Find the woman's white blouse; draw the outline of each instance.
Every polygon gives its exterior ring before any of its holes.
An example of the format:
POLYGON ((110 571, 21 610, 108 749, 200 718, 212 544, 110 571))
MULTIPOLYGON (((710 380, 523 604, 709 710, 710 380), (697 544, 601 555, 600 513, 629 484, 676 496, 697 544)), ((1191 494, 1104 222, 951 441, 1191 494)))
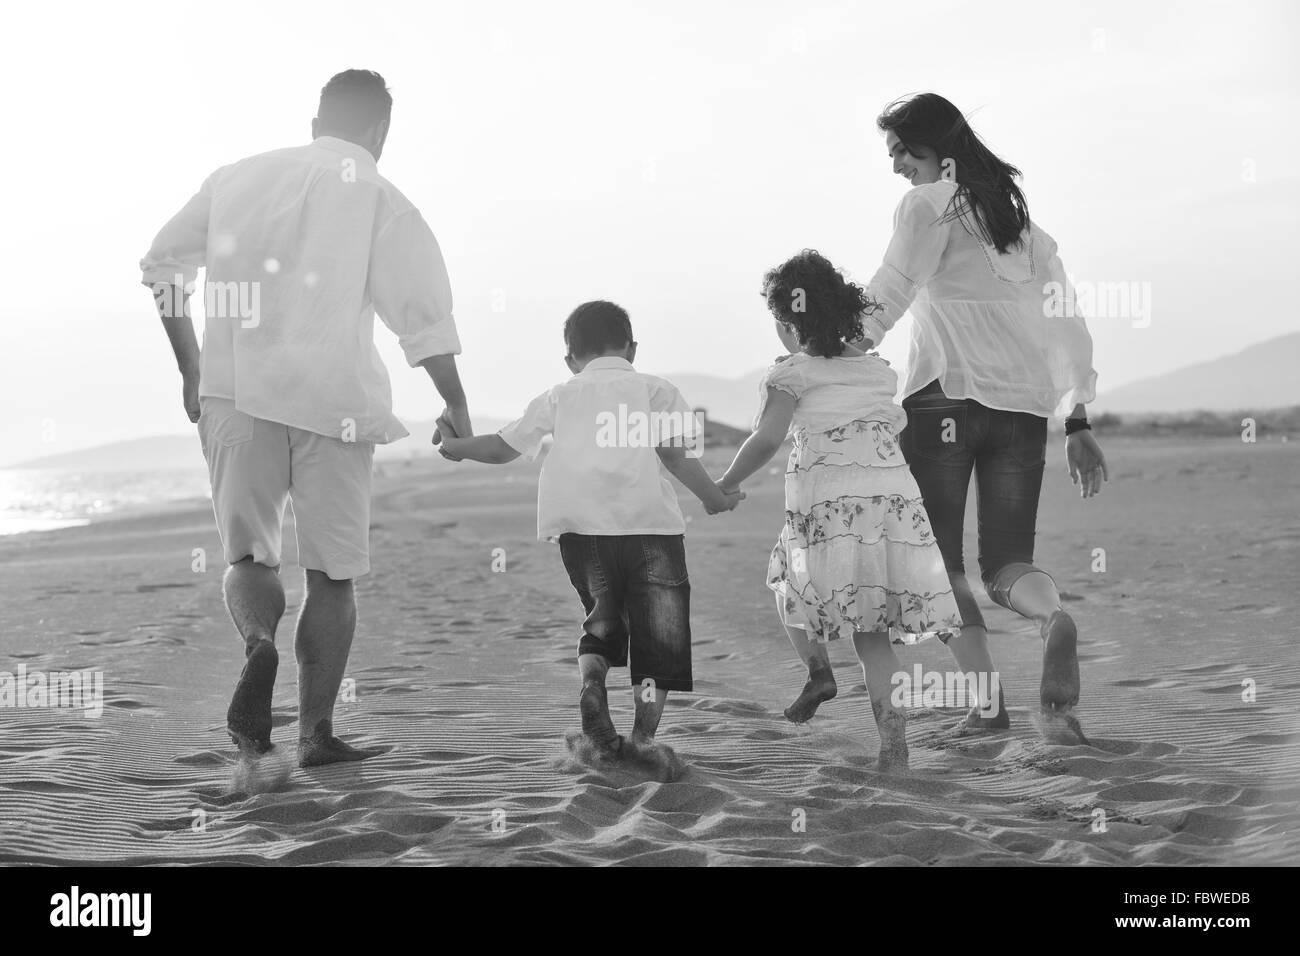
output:
POLYGON ((1057 242, 1032 223, 1021 247, 1002 254, 981 239, 968 216, 943 221, 957 184, 941 180, 910 189, 896 209, 894 234, 883 262, 866 290, 880 306, 863 314, 864 334, 877 345, 909 307, 914 320, 904 395, 911 394, 937 379, 948 397, 973 399, 988 407, 1045 416, 1068 414, 1076 404, 1094 400, 1096 375, 1092 367, 1092 342, 1083 318, 1074 307, 1074 295, 1057 252, 1057 242))

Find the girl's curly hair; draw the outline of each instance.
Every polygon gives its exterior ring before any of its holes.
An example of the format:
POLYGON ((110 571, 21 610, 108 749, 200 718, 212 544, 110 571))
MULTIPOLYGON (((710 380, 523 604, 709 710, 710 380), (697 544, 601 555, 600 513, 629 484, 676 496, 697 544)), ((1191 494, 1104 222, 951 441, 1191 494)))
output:
POLYGON ((799 342, 813 354, 825 357, 834 357, 843 354, 846 341, 856 341, 864 336, 861 315, 879 310, 880 306, 861 286, 847 280, 835 266, 815 250, 806 249, 765 274, 762 292, 772 313, 778 320, 792 325, 799 342))

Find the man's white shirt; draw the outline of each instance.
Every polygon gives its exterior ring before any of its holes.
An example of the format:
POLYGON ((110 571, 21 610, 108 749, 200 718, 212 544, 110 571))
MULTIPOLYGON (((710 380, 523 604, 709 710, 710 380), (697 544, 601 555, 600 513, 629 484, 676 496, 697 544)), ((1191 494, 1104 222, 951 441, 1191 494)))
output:
POLYGON ((199 267, 206 267, 205 314, 199 395, 228 399, 249 415, 345 440, 389 442, 409 434, 392 412, 390 380, 373 341, 375 314, 395 333, 411 367, 434 355, 460 353, 449 282, 439 245, 418 210, 378 172, 373 157, 364 147, 326 135, 306 145, 260 154, 216 170, 197 193, 162 229, 141 264, 145 286, 174 282, 192 288, 199 267))

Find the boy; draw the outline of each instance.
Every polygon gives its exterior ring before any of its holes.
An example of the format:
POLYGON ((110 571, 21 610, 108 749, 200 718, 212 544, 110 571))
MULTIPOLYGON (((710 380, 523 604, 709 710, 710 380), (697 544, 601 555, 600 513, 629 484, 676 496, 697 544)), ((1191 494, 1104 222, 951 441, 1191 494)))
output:
POLYGON ((564 565, 587 614, 577 655, 583 687, 579 699, 583 733, 600 757, 619 757, 628 743, 632 756, 658 762, 653 743, 668 691, 692 691, 689 585, 684 552, 684 521, 667 470, 700 499, 709 515, 732 510, 745 495, 722 493, 691 450, 701 438, 694 415, 673 384, 633 369, 636 348, 627 311, 609 301, 592 301, 577 307, 564 323, 565 361, 574 377, 532 400, 523 416, 494 435, 458 438, 448 422, 439 421, 443 457, 499 464, 526 454, 535 458, 547 434, 555 438, 541 470, 538 497, 538 535, 541 540, 558 540, 564 565), (636 718, 629 742, 617 733, 609 713, 605 680, 609 667, 627 665, 630 652, 636 718))

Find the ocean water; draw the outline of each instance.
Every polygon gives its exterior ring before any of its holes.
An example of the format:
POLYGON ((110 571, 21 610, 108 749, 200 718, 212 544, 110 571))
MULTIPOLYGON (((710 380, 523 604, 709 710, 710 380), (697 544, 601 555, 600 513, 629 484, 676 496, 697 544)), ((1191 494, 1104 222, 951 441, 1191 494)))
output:
POLYGON ((148 510, 179 501, 210 498, 207 473, 201 469, 116 470, 87 472, 68 469, 0 469, 0 535, 13 534, 83 525, 96 518, 126 511, 148 510))

